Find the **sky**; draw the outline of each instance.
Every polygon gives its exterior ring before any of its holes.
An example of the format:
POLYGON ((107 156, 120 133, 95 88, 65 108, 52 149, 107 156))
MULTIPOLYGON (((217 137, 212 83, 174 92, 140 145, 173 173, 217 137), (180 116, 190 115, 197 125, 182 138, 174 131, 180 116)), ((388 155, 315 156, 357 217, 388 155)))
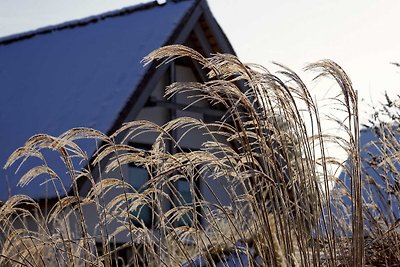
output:
MULTIPOLYGON (((390 62, 400 62, 400 35, 397 30, 400 23, 400 1, 396 0, 379 1, 375 0, 318 0, 289 0, 283 1, 261 0, 208 0, 211 10, 232 44, 238 56, 243 62, 260 64, 274 71, 273 61, 289 67, 297 72, 308 82, 312 76, 304 73, 303 69, 307 64, 322 59, 331 59, 340 64, 353 81, 354 88, 358 90, 361 107, 361 118, 364 123, 371 112, 370 106, 375 106, 384 100, 383 95, 386 90, 390 96, 395 96, 400 86, 400 70, 390 62)), ((36 29, 42 27, 109 11, 147 1, 148 0, 118 0, 110 1, 76 0, 63 1, 57 0, 0 0, 0 37, 36 29)))
POLYGON ((331 59, 338 63, 348 74, 353 82, 354 88, 358 90, 361 108, 361 120, 366 121, 369 105, 374 105, 383 100, 385 90, 390 95, 400 94, 400 69, 394 66, 391 62, 400 62, 400 34, 398 34, 398 25, 400 25, 400 1, 396 0, 379 1, 371 0, 339 0, 333 1, 325 0, 315 1, 311 0, 261 1, 244 1, 232 0, 227 6, 225 1, 211 0, 210 4, 215 16, 228 36, 241 59, 250 62, 255 62, 268 67, 274 61, 281 63, 302 74, 302 68, 307 64, 323 59, 331 59), (241 10, 237 16, 235 10, 241 10))

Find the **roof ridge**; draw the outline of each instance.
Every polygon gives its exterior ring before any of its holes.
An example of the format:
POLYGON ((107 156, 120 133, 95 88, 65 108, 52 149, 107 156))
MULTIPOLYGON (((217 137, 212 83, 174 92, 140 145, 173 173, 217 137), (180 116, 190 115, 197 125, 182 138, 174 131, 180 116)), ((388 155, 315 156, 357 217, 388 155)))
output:
POLYGON ((86 17, 80 19, 72 20, 64 22, 58 24, 41 27, 37 29, 15 34, 9 35, 4 37, 0 37, 0 45, 7 45, 16 42, 34 37, 38 35, 47 34, 56 31, 60 31, 66 29, 85 26, 91 24, 110 18, 115 17, 127 15, 135 12, 149 9, 155 7, 162 6, 167 4, 172 1, 166 1, 166 3, 159 4, 157 0, 154 0, 150 2, 141 3, 115 10, 109 11, 99 14, 86 17))

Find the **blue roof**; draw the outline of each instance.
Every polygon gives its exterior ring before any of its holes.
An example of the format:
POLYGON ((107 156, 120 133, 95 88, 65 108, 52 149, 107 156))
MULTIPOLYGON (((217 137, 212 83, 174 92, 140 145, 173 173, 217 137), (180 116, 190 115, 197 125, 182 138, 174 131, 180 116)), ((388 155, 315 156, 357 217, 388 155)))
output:
MULTIPOLYGON (((161 7, 154 3, 137 6, 44 29, 0 40, 0 165, 4 166, 8 156, 34 134, 45 133, 56 136, 73 127, 91 127, 104 132, 108 132, 147 71, 140 62, 143 57, 153 50, 166 44, 177 27, 196 1, 169 2, 161 7)), ((0 171, 0 200, 6 200, 9 195, 27 194, 35 198, 56 197, 54 190, 45 193, 44 187, 38 187, 45 177, 23 188, 16 186, 19 179, 29 167, 34 166, 29 164, 15 175, 16 167, 0 171)), ((94 142, 85 142, 83 145, 88 155, 92 155, 96 147, 94 142)), ((69 190, 70 183, 68 176, 63 175, 63 181, 69 190)))

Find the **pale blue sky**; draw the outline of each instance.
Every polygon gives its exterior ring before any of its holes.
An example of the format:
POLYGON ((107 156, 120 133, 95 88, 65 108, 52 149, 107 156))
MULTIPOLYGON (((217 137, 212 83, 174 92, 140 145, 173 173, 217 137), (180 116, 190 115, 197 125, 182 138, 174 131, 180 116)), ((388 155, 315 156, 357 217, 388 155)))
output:
MULTIPOLYGON (((379 1, 375 0, 322 0, 318 1, 310 0, 297 1, 293 0, 280 1, 264 0, 208 0, 211 9, 242 61, 258 63, 273 69, 271 61, 277 61, 301 73, 301 69, 307 63, 326 58, 335 60, 348 72, 360 96, 368 102, 381 100, 385 89, 392 95, 400 92, 400 70, 389 63, 400 61, 400 36, 398 28, 400 24, 400 1, 396 0, 379 1)), ((0 0, 0 37, 88 16, 146 1, 131 0, 98 1, 90 0, 0 0)), ((366 109, 366 105, 362 104, 362 114, 366 109)))

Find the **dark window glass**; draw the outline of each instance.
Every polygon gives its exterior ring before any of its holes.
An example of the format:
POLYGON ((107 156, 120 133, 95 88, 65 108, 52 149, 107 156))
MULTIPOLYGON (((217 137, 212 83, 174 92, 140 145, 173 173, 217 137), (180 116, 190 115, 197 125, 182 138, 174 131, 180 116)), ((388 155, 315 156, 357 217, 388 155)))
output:
MULTIPOLYGON (((145 184, 149 181, 150 177, 149 173, 144 167, 133 164, 129 164, 128 176, 125 180, 139 193, 143 193, 146 189, 145 184)), ((132 211, 132 215, 133 215, 143 222, 147 227, 151 227, 152 223, 152 209, 147 205, 138 206, 136 210, 132 211)), ((137 149, 142 149, 147 151, 152 148, 150 145, 131 143, 130 145, 137 149)), ((133 221, 134 224, 139 226, 141 224, 137 221, 133 221)))
MULTIPOLYGON (((189 177, 186 179, 181 179, 176 181, 174 185, 177 192, 177 198, 174 204, 178 206, 183 205, 193 206, 194 202, 199 195, 199 179, 193 176, 193 180, 189 177), (191 192, 191 181, 194 181, 194 187, 191 192), (191 194, 194 193, 195 195, 191 194)), ((197 216, 200 211, 198 208, 195 212, 187 212, 177 221, 176 226, 182 226, 184 225, 189 226, 193 226, 194 220, 196 215, 198 220, 201 219, 197 216)), ((182 148, 182 151, 187 153, 193 151, 192 149, 182 148)), ((197 173, 194 175, 198 175, 197 173)))
MULTIPOLYGON (((176 205, 192 205, 193 203, 193 199, 192 194, 190 190, 190 184, 189 180, 181 179, 175 182, 175 187, 178 193, 178 197, 176 205)), ((193 223, 193 215, 195 215, 191 212, 186 212, 180 219, 177 223, 177 226, 188 225, 186 226, 191 226, 193 223)))

